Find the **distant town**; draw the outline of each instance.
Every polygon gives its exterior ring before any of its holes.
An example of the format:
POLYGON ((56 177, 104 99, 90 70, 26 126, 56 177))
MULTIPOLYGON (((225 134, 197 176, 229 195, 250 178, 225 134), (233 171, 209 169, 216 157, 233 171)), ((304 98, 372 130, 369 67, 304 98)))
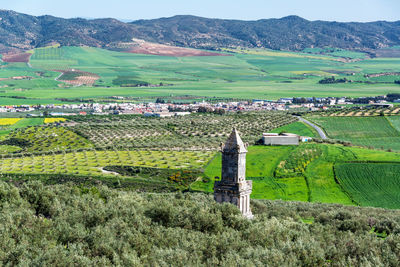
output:
MULTIPOLYGON (((395 103, 400 103, 400 94, 389 94, 384 96, 354 98, 342 97, 310 98, 281 98, 275 101, 271 100, 260 100, 256 99, 243 101, 230 101, 214 103, 203 101, 188 103, 171 103, 159 98, 155 102, 141 103, 130 103, 126 102, 106 103, 91 103, 67 104, 27 105, 14 105, 0 106, 0 113, 22 113, 28 117, 47 116, 65 116, 88 115, 105 115, 112 114, 116 115, 129 114, 141 114, 145 116, 165 117, 180 116, 187 115, 196 112, 202 113, 210 112, 222 114, 226 112, 249 111, 269 111, 273 110, 280 111, 302 110, 311 111, 327 110, 331 108, 342 108, 357 105, 363 106, 367 105, 381 107, 393 107, 395 103)), ((120 101, 125 98, 116 96, 112 98, 120 101)))

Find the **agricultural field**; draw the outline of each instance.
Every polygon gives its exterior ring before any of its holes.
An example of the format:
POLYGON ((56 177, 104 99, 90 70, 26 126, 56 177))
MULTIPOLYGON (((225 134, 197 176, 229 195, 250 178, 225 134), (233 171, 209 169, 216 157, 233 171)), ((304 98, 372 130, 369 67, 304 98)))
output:
POLYGON ((161 182, 162 188, 186 188, 197 179, 197 175, 203 176, 201 169, 213 158, 221 143, 226 139, 234 126, 243 131, 243 137, 253 144, 260 138, 263 132, 291 123, 298 119, 284 113, 261 112, 257 113, 229 114, 224 115, 210 114, 196 114, 184 117, 170 118, 149 118, 137 115, 115 116, 95 116, 60 118, 31 118, 19 119, 15 124, 5 126, 3 134, 0 139, 0 173, 7 175, 59 175, 72 177, 76 176, 107 177, 120 177, 127 178, 131 186, 138 188, 156 190, 157 184, 161 182), (180 170, 172 173, 167 170, 180 170), (153 176, 155 180, 148 180, 153 176))
MULTIPOLYGON (((368 164, 378 164, 365 167, 367 171, 386 162, 400 165, 400 154, 356 147, 321 143, 304 143, 299 146, 268 147, 255 145, 265 131, 290 132, 313 137, 317 136, 314 130, 292 116, 282 112, 255 112, 219 115, 206 113, 174 118, 151 118, 135 115, 113 116, 92 116, 61 118, 29 118, 21 119, 10 125, 4 125, 0 137, 0 177, 4 180, 15 179, 19 181, 38 179, 47 183, 83 183, 88 184, 103 183, 113 187, 122 187, 134 190, 154 192, 169 192, 179 190, 188 190, 206 192, 212 192, 215 179, 221 173, 221 155, 219 150, 221 142, 225 142, 233 127, 238 129, 244 141, 250 144, 247 160, 247 178, 253 181, 252 199, 275 199, 311 202, 338 203, 349 205, 374 205, 378 207, 396 208, 398 204, 388 205, 389 200, 371 204, 371 196, 366 195, 362 200, 362 192, 370 190, 353 186, 352 174, 338 178, 340 166, 348 164, 368 164)), ((347 119, 354 129, 354 136, 365 139, 371 138, 362 126, 375 130, 377 138, 388 139, 382 135, 391 129, 395 134, 400 123, 396 116, 387 117, 357 117, 358 121, 367 118, 367 122, 350 121, 351 117, 321 117, 322 121, 330 119, 347 119), (386 128, 382 125, 383 121, 387 124, 386 128)), ((338 121, 330 131, 340 137, 345 139, 337 125, 343 125, 343 121, 338 121)), ((379 171, 380 177, 390 176, 393 170, 389 168, 379 171)), ((375 173, 365 179, 375 179, 375 173)))
POLYGON ((357 145, 381 149, 400 151, 400 134, 398 126, 399 116, 388 117, 384 116, 370 117, 339 117, 310 117, 311 120, 323 128, 326 133, 330 138, 348 142, 357 145))
POLYGON ((75 122, 73 126, 68 128, 85 137, 93 143, 97 148, 110 148, 114 147, 121 148, 178 150, 217 150, 222 142, 224 142, 235 126, 241 132, 243 140, 253 144, 262 137, 263 132, 267 132, 281 126, 289 124, 296 121, 297 119, 284 113, 276 112, 262 112, 260 113, 252 113, 217 115, 211 114, 197 114, 189 116, 172 118, 145 118, 141 116, 120 116, 116 119, 111 119, 111 117, 104 117, 101 119, 95 117, 71 118, 71 122, 75 122))
POLYGON ((368 206, 380 207, 396 209, 400 208, 400 162, 395 163, 344 163, 335 165, 335 170, 336 176, 339 182, 357 204, 368 206))
POLYGON ((23 118, 25 119, 17 118, 2 118, 0 121, 8 122, 6 123, 8 124, 0 125, 0 139, 5 136, 6 136, 13 131, 18 129, 22 129, 29 126, 35 126, 42 125, 44 121, 43 118, 23 118), (10 122, 15 122, 13 123, 8 123, 10 122))
POLYGON ((315 129, 304 123, 299 121, 300 122, 296 122, 280 127, 269 132, 274 133, 292 133, 297 134, 301 136, 314 137, 318 137, 319 139, 319 134, 317 133, 315 129))
POLYGON ((89 141, 70 130, 63 127, 50 127, 33 126, 13 131, 2 141, 3 144, 20 146, 24 152, 53 152, 91 148, 94 146, 89 141))
POLYGON ((16 123, 22 119, 19 118, 0 118, 0 126, 11 125, 12 125, 16 123))
MULTIPOLYGON (((247 156, 247 178, 253 181, 253 191, 251 197, 258 199, 275 199, 329 203, 339 203, 349 205, 357 205, 370 206, 368 202, 358 201, 353 190, 336 181, 335 170, 342 164, 346 165, 348 161, 357 162, 364 162, 368 161, 385 162, 390 161, 400 163, 400 154, 352 147, 346 147, 339 145, 315 144, 303 144, 299 146, 268 147, 258 146, 249 147, 249 152, 247 156)), ((221 167, 221 154, 208 164, 205 170, 206 177, 190 185, 192 190, 212 192, 215 177, 220 177, 221 167)), ((400 208, 400 203, 396 202, 390 206, 387 202, 376 202, 375 206, 387 208, 400 208)), ((382 170, 381 173, 385 173, 386 177, 391 175, 393 171, 382 170)), ((371 190, 367 184, 364 192, 371 190)), ((371 170, 376 165, 370 165, 371 170)), ((365 179, 373 179, 372 176, 365 179)))
POLYGON ((46 47, 33 50, 28 64, 23 62, 5 62, 0 69, 0 95, 2 102, 12 104, 47 103, 56 103, 56 98, 74 99, 77 97, 85 99, 103 99, 111 96, 142 97, 150 98, 191 95, 195 98, 210 97, 210 96, 245 99, 277 99, 281 97, 366 96, 381 95, 398 91, 400 86, 393 83, 399 79, 397 75, 385 75, 377 77, 366 77, 375 74, 400 72, 400 58, 383 58, 365 59, 360 55, 345 51, 336 51, 331 55, 287 52, 267 50, 232 50, 223 52, 226 56, 206 56, 202 57, 190 56, 182 57, 135 54, 85 47, 46 47), (331 76, 350 79, 358 82, 342 84, 318 84, 319 80, 331 76), (77 76, 71 80, 70 72, 77 76), (26 79, 15 79, 15 77, 26 77, 26 79), (26 97, 22 99, 10 98, 13 97, 26 97))
POLYGON ((317 111, 309 112, 308 116, 317 117, 368 117, 383 116, 383 115, 387 116, 400 115, 400 106, 396 105, 390 108, 388 107, 378 107, 359 106, 355 106, 348 108, 333 108, 326 110, 317 111))
MULTIPOLYGON (((247 178, 253 180, 253 189, 252 198, 267 199, 275 199, 331 203, 339 203, 349 205, 354 205, 356 204, 368 206, 369 204, 365 202, 355 202, 351 191, 344 188, 335 180, 334 165, 352 161, 390 161, 400 163, 400 154, 358 148, 346 147, 338 145, 314 144, 304 144, 298 147, 289 146, 279 147, 250 147, 247 159, 247 178)), ((212 192, 213 188, 214 177, 220 177, 221 169, 221 156, 219 155, 205 168, 205 174, 209 177, 195 183, 190 187, 194 190, 212 192)), ((380 202, 379 207, 388 207, 380 202)), ((398 209, 400 205, 394 204, 398 209)))
POLYGON ((308 48, 303 50, 303 52, 311 54, 322 55, 335 56, 333 57, 344 58, 354 60, 366 59, 369 56, 365 53, 352 51, 334 48, 324 48, 326 49, 320 48, 308 48))
POLYGON ((87 151, 37 156, 4 158, 0 160, 0 173, 7 174, 13 173, 18 174, 61 174, 99 176, 113 176, 118 174, 114 171, 109 171, 105 168, 112 166, 130 166, 163 169, 199 169, 209 161, 212 156, 211 152, 159 151, 100 151, 91 150, 87 151))
POLYGON ((67 120, 64 118, 45 118, 44 121, 45 124, 55 123, 64 122, 67 120))

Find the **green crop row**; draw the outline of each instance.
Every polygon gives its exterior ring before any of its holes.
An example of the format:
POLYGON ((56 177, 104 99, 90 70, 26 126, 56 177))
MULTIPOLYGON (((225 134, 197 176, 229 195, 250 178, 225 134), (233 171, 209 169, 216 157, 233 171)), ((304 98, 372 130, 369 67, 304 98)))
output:
POLYGON ((338 180, 343 187, 349 194, 355 202, 362 205, 398 209, 400 206, 400 163, 344 163, 335 165, 336 176, 338 180))

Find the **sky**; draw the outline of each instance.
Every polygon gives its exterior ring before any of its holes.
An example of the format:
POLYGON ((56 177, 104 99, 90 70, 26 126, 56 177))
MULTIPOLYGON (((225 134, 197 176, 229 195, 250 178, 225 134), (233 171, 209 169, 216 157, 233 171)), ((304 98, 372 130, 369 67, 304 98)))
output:
POLYGON ((212 18, 251 20, 274 18, 279 18, 290 15, 297 15, 309 20, 321 20, 346 22, 351 21, 357 21, 361 22, 382 20, 395 21, 400 20, 400 0, 138 0, 69 0, 65 1, 57 0, 0 0, 0 9, 7 9, 32 15, 50 15, 67 18, 81 17, 86 18, 114 18, 128 20, 148 19, 181 15, 193 15, 212 18))

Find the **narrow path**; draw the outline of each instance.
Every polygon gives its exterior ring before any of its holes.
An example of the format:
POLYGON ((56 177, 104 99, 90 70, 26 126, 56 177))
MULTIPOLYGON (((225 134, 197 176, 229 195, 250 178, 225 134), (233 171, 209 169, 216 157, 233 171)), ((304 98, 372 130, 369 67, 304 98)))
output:
POLYGON ((59 75, 53 80, 58 81, 60 81, 58 79, 65 73, 60 73, 60 75, 59 75))
POLYGON ((119 173, 110 171, 104 170, 104 168, 98 168, 103 172, 101 173, 114 175, 117 176, 121 175, 119 173))
POLYGON ((299 120, 307 124, 312 127, 317 131, 321 138, 322 139, 328 139, 326 135, 322 129, 316 125, 309 121, 303 118, 296 116, 299 120))

